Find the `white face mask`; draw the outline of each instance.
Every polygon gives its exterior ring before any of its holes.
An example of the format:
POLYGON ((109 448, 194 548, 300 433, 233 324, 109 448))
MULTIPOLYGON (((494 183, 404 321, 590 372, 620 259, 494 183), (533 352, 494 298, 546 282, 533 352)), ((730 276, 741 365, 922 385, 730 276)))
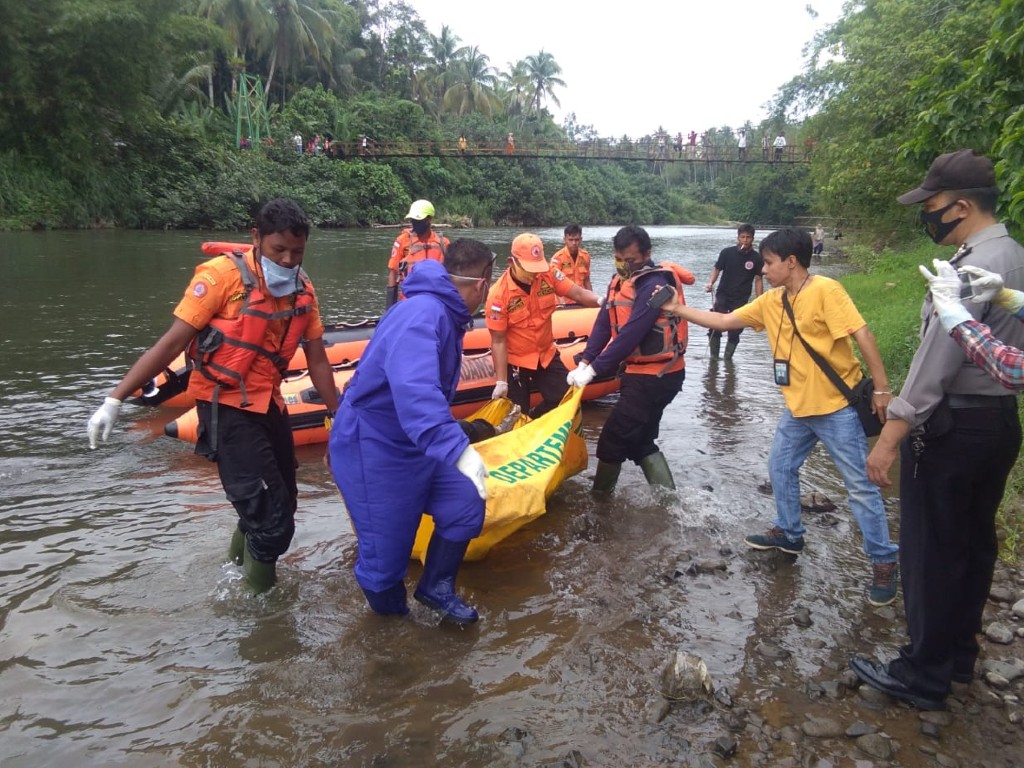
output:
POLYGON ((282 298, 296 293, 299 287, 299 265, 291 268, 284 267, 261 255, 261 266, 268 291, 274 298, 282 298))

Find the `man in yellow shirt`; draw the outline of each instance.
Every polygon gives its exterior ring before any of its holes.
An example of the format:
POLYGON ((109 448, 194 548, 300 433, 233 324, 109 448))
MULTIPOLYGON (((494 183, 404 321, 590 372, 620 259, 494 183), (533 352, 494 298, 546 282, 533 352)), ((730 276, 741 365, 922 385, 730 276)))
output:
POLYGON ((786 409, 777 427, 769 457, 769 471, 777 512, 773 525, 766 533, 747 536, 744 543, 757 550, 779 550, 796 556, 803 550, 805 529, 801 520, 799 470, 816 443, 823 442, 842 476, 850 498, 850 506, 862 532, 865 552, 872 561, 873 577, 867 600, 873 605, 886 605, 894 602, 898 584, 897 546, 890 541, 884 504, 878 488, 869 480, 866 468, 868 445, 858 414, 812 358, 800 337, 827 361, 848 386, 854 387, 863 376, 850 339, 856 341, 875 383, 873 409, 884 423, 886 407, 891 399, 885 370, 874 337, 842 285, 830 278, 808 273, 813 248, 810 233, 794 228, 783 228, 765 237, 760 246, 764 275, 773 287, 748 304, 726 314, 694 309, 671 299, 663 306, 686 320, 715 330, 726 331, 749 327, 757 331, 766 331, 773 355, 774 379, 785 397, 786 409), (783 296, 788 301, 796 326, 784 306, 783 296))

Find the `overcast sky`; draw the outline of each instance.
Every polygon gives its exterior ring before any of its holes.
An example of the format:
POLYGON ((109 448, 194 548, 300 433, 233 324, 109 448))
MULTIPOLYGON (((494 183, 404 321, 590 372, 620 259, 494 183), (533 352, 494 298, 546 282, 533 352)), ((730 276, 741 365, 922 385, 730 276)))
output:
POLYGON ((545 49, 560 63, 566 87, 555 91, 562 105, 547 104, 560 123, 566 113, 574 111, 580 124, 592 124, 602 136, 640 136, 654 132, 661 125, 673 135, 725 125, 738 126, 749 120, 757 124, 765 115, 764 106, 780 86, 803 70, 803 49, 818 30, 841 16, 842 0, 685 0, 629 0, 619 3, 599 3, 576 0, 519 0, 501 3, 483 0, 408 0, 435 36, 446 23, 465 45, 477 45, 497 70, 507 71, 510 63, 545 49), (808 1, 820 15, 814 20, 807 12, 808 1))

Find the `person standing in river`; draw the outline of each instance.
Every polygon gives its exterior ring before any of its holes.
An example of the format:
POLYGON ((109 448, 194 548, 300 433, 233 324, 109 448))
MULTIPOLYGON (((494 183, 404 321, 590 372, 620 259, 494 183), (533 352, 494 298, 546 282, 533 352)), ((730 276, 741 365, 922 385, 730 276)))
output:
POLYGON ((585 387, 597 376, 614 376, 623 364, 626 368, 620 377, 620 395, 601 431, 597 446, 598 463, 592 488, 594 495, 605 496, 615 490, 623 462, 630 460, 639 466, 649 484, 674 489, 674 480, 666 458, 656 443, 663 413, 681 389, 685 376, 685 353, 688 327, 657 307, 649 306, 649 300, 659 287, 672 285, 681 294, 683 284, 692 285, 696 280, 689 270, 669 262, 655 263, 652 258, 652 244, 649 234, 641 227, 630 225, 620 229, 612 239, 616 272, 609 285, 605 302, 598 314, 578 367, 568 374, 567 383, 576 387, 585 387))
POLYGON ((238 515, 238 526, 232 538, 228 556, 243 567, 250 588, 260 593, 276 583, 276 561, 289 547, 295 529, 294 518, 297 507, 296 463, 292 433, 280 388, 283 371, 301 343, 304 348, 311 381, 332 415, 338 407, 337 390, 322 338, 324 331, 313 286, 301 269, 310 229, 309 219, 293 200, 275 199, 263 206, 251 231, 253 247, 245 253, 223 254, 200 265, 175 311, 171 328, 136 362, 87 423, 91 449, 109 437, 118 417, 123 400, 167 367, 186 348, 195 367, 189 379, 189 393, 195 398, 200 423, 195 453, 216 462, 225 493, 238 515))
MULTIPOLYGON (((577 285, 588 291, 592 291, 591 276, 591 257, 588 251, 581 247, 582 239, 582 227, 578 224, 570 224, 565 227, 563 235, 564 247, 555 252, 550 261, 550 268, 561 272, 564 276, 577 285)), ((560 303, 568 303, 566 299, 561 299, 560 303)))
POLYGON ((492 357, 496 379, 491 399, 507 397, 534 419, 557 406, 566 392, 565 379, 568 373, 555 344, 551 319, 561 297, 582 306, 597 307, 601 301, 596 294, 577 285, 557 270, 552 270, 544 254, 543 244, 539 237, 528 232, 515 237, 512 243, 508 269, 499 277, 491 289, 486 302, 486 325, 490 332, 492 357), (530 412, 531 391, 536 387, 543 400, 530 412))
POLYGON ((664 308, 695 324, 723 331, 747 327, 766 331, 772 348, 774 379, 785 397, 786 409, 777 427, 769 455, 769 471, 776 508, 776 518, 766 533, 749 535, 743 541, 754 550, 776 550, 793 555, 803 552, 805 530, 801 518, 799 471, 818 441, 824 444, 841 475, 850 498, 851 509, 862 533, 864 550, 872 562, 872 579, 867 598, 872 605, 884 606, 894 602, 898 588, 897 546, 891 542, 883 499, 877 486, 869 480, 866 469, 868 443, 858 414, 807 351, 806 343, 825 359, 852 390, 862 378, 861 366, 854 354, 852 340, 856 342, 874 380, 873 410, 884 420, 885 408, 891 398, 886 373, 874 337, 842 285, 830 278, 808 273, 813 248, 810 234, 799 228, 783 228, 768 235, 761 243, 764 273, 773 287, 748 304, 726 314, 690 308, 671 298, 664 308))
POLYGON ((435 209, 430 201, 420 199, 412 203, 406 217, 410 222, 410 227, 403 230, 395 240, 389 257, 386 299, 387 308, 403 297, 401 286, 416 263, 427 259, 443 262, 449 240, 440 233, 434 231, 432 225, 435 209))
MULTIPOLYGON (((902 390, 888 406, 888 420, 868 459, 868 475, 878 486, 889 487, 889 470, 900 455, 901 568, 904 574, 904 600, 910 640, 888 664, 861 657, 851 659, 851 667, 865 684, 924 709, 944 709, 952 681, 970 682, 979 650, 977 639, 998 553, 995 517, 1009 473, 1023 442, 1015 396, 968 359, 934 316, 936 303, 928 293, 922 307, 920 341, 902 390)), ((920 220, 934 243, 957 248, 949 263, 956 269, 980 268, 1001 275, 1008 289, 1024 290, 1024 250, 995 217, 998 192, 992 160, 965 149, 936 157, 921 185, 896 199, 903 205, 921 204, 920 220)), ((1016 347, 1024 347, 1024 325, 998 303, 966 304, 962 309, 988 325, 995 336, 1016 347)))
MULTIPOLYGON (((714 292, 715 281, 721 280, 717 293, 713 293, 713 312, 728 313, 749 302, 752 286, 756 297, 763 293, 763 281, 762 276, 763 262, 759 253, 752 248, 756 229, 750 223, 744 223, 737 228, 737 244, 723 249, 719 255, 705 289, 709 293, 714 292)), ((742 329, 729 330, 724 359, 731 360, 738 345, 742 329)), ((716 360, 720 354, 721 331, 708 330, 711 357, 716 360)))
POLYGON ((427 260, 410 273, 407 298, 385 314, 362 355, 360 364, 346 389, 328 441, 332 472, 350 515, 359 545, 354 574, 372 610, 382 615, 408 614, 405 574, 422 514, 432 516, 435 525, 414 599, 441 613, 444 619, 464 625, 478 620, 478 612, 455 593, 455 581, 470 540, 479 535, 484 521, 487 471, 466 430, 449 412, 460 379, 463 338, 491 283, 494 254, 478 240, 456 239, 443 265, 427 260))

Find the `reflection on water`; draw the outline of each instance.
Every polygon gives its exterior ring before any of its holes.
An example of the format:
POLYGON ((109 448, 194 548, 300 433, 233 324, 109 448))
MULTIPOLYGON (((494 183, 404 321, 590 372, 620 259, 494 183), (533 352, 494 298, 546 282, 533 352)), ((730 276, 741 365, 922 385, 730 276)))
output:
MULTIPOLYGON (((592 764, 631 764, 676 756, 708 736, 701 723, 671 718, 656 727, 645 719, 661 665, 677 647, 703 656, 717 682, 741 689, 756 664, 751 649, 768 634, 780 643, 801 644, 782 606, 814 601, 823 638, 859 617, 866 564, 848 514, 831 528, 809 521, 808 552, 797 563, 778 566, 734 553, 742 533, 771 521, 771 499, 757 493, 781 399, 770 381, 768 347, 758 335, 746 332, 733 363, 709 361, 703 332, 694 330, 685 386, 666 413, 660 441, 679 484, 678 494, 653 493, 630 464, 612 501, 594 503, 586 474, 573 479, 553 498, 549 513, 464 570, 461 583, 483 619, 472 628, 437 627, 435 617, 417 606, 408 621, 371 616, 351 575, 355 543, 340 500, 314 446, 301 448, 299 531, 281 567, 281 586, 259 598, 249 597, 224 555, 234 522, 211 465, 159 433, 172 414, 127 408, 109 444, 91 453, 85 439, 86 418, 125 369, 164 329, 207 239, 233 239, 222 233, 77 232, 0 235, 0 260, 6 275, 0 312, 5 358, 0 416, 0 478, 4 513, 0 525, 0 686, 0 761, 5 766, 78 765, 534 765, 580 750, 592 764), (726 557, 729 573, 684 576, 688 562, 705 557, 726 557)), ((377 315, 383 307, 385 263, 395 231, 315 232, 306 259, 328 321, 377 315)), ((656 258, 677 260, 705 281, 719 250, 735 240, 732 230, 652 227, 656 258)), ((585 243, 594 257, 594 285, 603 287, 611 276, 611 228, 588 228, 585 243)), ((806 481, 839 499, 835 471, 818 451, 807 466, 806 481)), ((798 662, 799 673, 814 676, 829 659, 824 648, 807 648, 798 662)), ((608 409, 598 404, 585 410, 584 425, 591 451, 608 409)), ((505 257, 513 231, 480 229, 472 232, 505 257)), ((709 296, 691 290, 688 303, 707 308, 709 296)), ((562 234, 554 229, 540 232, 553 251, 562 234)))

